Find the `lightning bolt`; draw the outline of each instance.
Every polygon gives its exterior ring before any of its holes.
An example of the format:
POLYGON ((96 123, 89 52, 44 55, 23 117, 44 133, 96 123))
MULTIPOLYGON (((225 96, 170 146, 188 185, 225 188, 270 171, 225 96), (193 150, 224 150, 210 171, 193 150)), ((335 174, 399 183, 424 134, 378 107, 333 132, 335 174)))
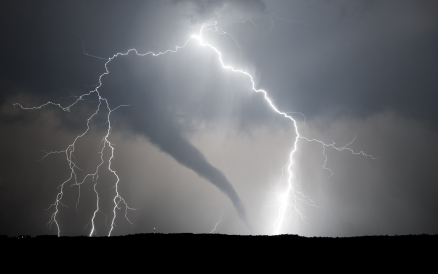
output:
POLYGON ((328 144, 316 139, 310 139, 300 135, 296 120, 285 112, 280 111, 273 103, 273 101, 268 96, 268 94, 266 90, 256 88, 253 76, 249 73, 240 69, 237 69, 230 65, 225 64, 222 57, 222 53, 215 47, 204 40, 204 31, 211 31, 221 34, 216 25, 217 21, 213 24, 205 24, 202 26, 198 35, 192 35, 191 38, 195 39, 199 42, 201 46, 209 48, 215 52, 223 69, 229 70, 235 73, 242 74, 249 78, 251 84, 251 88, 254 92, 263 94, 264 98, 273 111, 292 121, 295 135, 294 144, 289 155, 289 162, 287 166, 288 174, 287 184, 286 188, 283 192, 277 193, 279 206, 278 217, 272 226, 274 229, 274 234, 280 234, 288 215, 286 213, 292 209, 298 213, 304 222, 304 215, 299 209, 299 204, 303 203, 310 206, 315 206, 315 204, 310 198, 294 188, 294 181, 296 182, 292 169, 294 155, 297 150, 298 144, 298 140, 301 139, 311 142, 316 142, 322 145, 325 160, 323 168, 333 173, 330 169, 326 167, 327 157, 324 150, 328 147, 341 151, 346 150, 355 155, 361 155, 376 159, 376 158, 361 151, 360 152, 356 152, 348 147, 354 140, 344 147, 336 147, 334 143, 328 144))
POLYGON ((210 234, 213 233, 214 233, 214 232, 217 228, 218 224, 220 223, 223 216, 223 209, 222 212, 218 221, 218 223, 217 221, 213 229, 210 233, 210 234))
MULTIPOLYGON (((282 112, 275 106, 265 90, 256 88, 253 76, 245 71, 224 63, 220 50, 206 41, 205 35, 207 31, 229 36, 239 48, 241 48, 234 37, 223 30, 215 23, 203 23, 198 34, 191 35, 189 39, 182 45, 166 51, 155 53, 151 51, 144 53, 138 53, 136 49, 131 49, 123 53, 117 53, 108 59, 86 53, 83 39, 75 33, 82 41, 83 52, 88 56, 106 61, 104 65, 106 71, 100 75, 94 89, 82 95, 68 98, 76 98, 74 102, 66 106, 51 101, 35 107, 25 107, 18 103, 12 104, 24 110, 38 110, 51 105, 68 112, 78 103, 95 94, 98 98, 98 105, 94 113, 87 120, 87 129, 75 138, 73 142, 64 150, 47 152, 41 160, 52 154, 64 154, 70 169, 70 176, 58 186, 59 190, 54 201, 47 209, 55 208, 48 223, 49 229, 54 224, 57 229, 57 235, 61 236, 61 230, 57 218, 61 206, 67 206, 62 203, 65 188, 68 184, 78 187, 78 196, 76 208, 80 201, 81 187, 89 177, 94 183, 93 187, 96 197, 96 207, 91 220, 90 237, 96 235, 95 218, 99 212, 106 216, 99 208, 99 194, 96 188, 100 169, 106 164, 103 156, 105 149, 109 149, 110 155, 106 167, 115 177, 116 181, 113 187, 116 193, 113 199, 113 206, 111 223, 108 235, 110 237, 114 229, 118 210, 124 209, 124 216, 127 221, 132 224, 128 217, 128 210, 133 210, 119 192, 120 179, 117 173, 112 167, 112 162, 114 158, 115 148, 109 139, 112 128, 110 115, 120 107, 128 107, 128 105, 120 105, 112 110, 106 98, 102 97, 98 90, 102 84, 102 77, 110 73, 107 66, 116 57, 125 56, 132 52, 141 57, 150 55, 156 57, 161 55, 175 53, 184 48, 191 41, 197 42, 200 46, 208 48, 216 54, 223 69, 233 71, 231 72, 244 75, 251 81, 251 88, 254 92, 263 94, 265 100, 272 110, 292 122, 295 134, 294 143, 288 158, 287 171, 287 180, 286 189, 280 192, 274 192, 278 198, 278 217, 272 226, 275 234, 280 234, 281 230, 290 219, 288 212, 296 211, 304 221, 304 216, 299 208, 301 203, 311 206, 316 206, 313 201, 294 187, 294 182, 298 182, 295 178, 292 170, 294 155, 297 150, 299 140, 304 140, 321 144, 325 160, 322 168, 332 171, 326 167, 327 157, 324 150, 328 147, 341 151, 346 150, 355 155, 361 155, 377 159, 361 151, 357 153, 348 147, 354 140, 345 146, 337 147, 334 143, 328 144, 316 139, 310 139, 300 135, 296 120, 288 114, 297 112, 282 112), (106 135, 101 139, 102 147, 99 152, 101 160, 95 169, 94 173, 87 174, 82 181, 78 181, 78 177, 75 170, 81 170, 75 163, 74 158, 75 146, 78 140, 88 133, 90 126, 90 121, 100 112, 102 107, 107 109, 107 123, 106 135)), ((212 231, 214 232, 223 215, 212 231)), ((277 19, 286 20, 278 17, 274 14, 277 19)))

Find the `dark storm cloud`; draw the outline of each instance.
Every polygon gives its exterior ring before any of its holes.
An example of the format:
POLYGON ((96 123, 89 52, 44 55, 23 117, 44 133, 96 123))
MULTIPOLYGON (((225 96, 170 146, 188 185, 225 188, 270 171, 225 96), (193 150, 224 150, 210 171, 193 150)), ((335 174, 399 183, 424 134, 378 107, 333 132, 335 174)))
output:
POLYGON ((336 7, 340 9, 340 16, 344 18, 358 14, 363 15, 364 15, 369 12, 372 11, 376 4, 383 2, 384 1, 378 0, 352 0, 354 1, 348 0, 326 0, 329 4, 336 7))
POLYGON ((175 9, 168 3, 156 1, 132 1, 127 5, 119 1, 102 2, 98 1, 46 1, 38 3, 33 1, 11 1, 4 4, 0 12, 2 23, 0 27, 4 42, 0 46, 1 54, 0 71, 1 87, 0 101, 2 105, 18 92, 25 93, 32 97, 35 103, 42 103, 49 100, 55 101, 59 98, 82 94, 92 89, 91 85, 95 85, 99 75, 104 72, 104 60, 92 58, 83 54, 82 47, 89 53, 107 58, 118 52, 125 51, 130 48, 135 47, 141 51, 158 50, 173 46, 187 38, 187 33, 181 31, 181 27, 173 21, 175 9), (162 33, 163 29, 175 31, 162 33), (157 10, 162 16, 157 17, 157 10))
POLYGON ((357 134, 357 138, 351 147, 357 149, 363 149, 379 158, 375 160, 327 150, 328 159, 327 166, 333 170, 334 175, 328 178, 330 174, 321 168, 322 162, 320 148, 309 143, 303 143, 296 159, 299 166, 297 170, 299 177, 307 182, 302 189, 323 208, 314 209, 310 208, 306 209, 308 220, 313 224, 303 227, 303 233, 310 236, 315 235, 338 236, 423 234, 421 233, 436 234, 438 227, 438 222, 435 216, 438 202, 435 197, 438 190, 434 174, 438 166, 435 156, 438 152, 438 147, 435 141, 438 135, 438 131, 432 124, 401 116, 392 112, 382 112, 370 116, 365 119, 346 118, 333 120, 328 116, 320 117, 312 122, 312 129, 303 128, 303 134, 316 135, 323 139, 331 139, 343 144, 348 143, 357 134), (325 124, 327 128, 322 130, 321 124, 325 124))
POLYGON ((405 115, 438 123, 438 109, 432 105, 437 100, 435 88, 438 84, 437 71, 438 55, 436 49, 438 45, 438 3, 434 1, 377 1, 363 13, 352 12, 344 18, 341 10, 356 2, 358 7, 364 6, 366 1, 287 1, 279 3, 274 1, 266 1, 268 9, 275 11, 281 16, 291 20, 302 21, 307 25, 278 21, 267 39, 254 43, 250 41, 245 46, 255 44, 249 58, 255 62, 256 67, 260 69, 261 83, 270 87, 271 94, 277 101, 281 109, 291 108, 297 111, 301 111, 310 117, 333 108, 342 109, 344 114, 365 117, 372 113, 392 109, 405 115))
MULTIPOLYGON (((280 111, 301 111, 306 115, 310 131, 300 122, 300 131, 307 136, 345 144, 358 134, 354 147, 382 158, 376 161, 327 150, 329 166, 336 174, 328 179, 322 164, 323 158, 320 145, 301 143, 296 162, 304 193, 329 210, 307 209, 311 228, 303 226, 302 234, 335 236, 396 233, 436 233, 438 225, 433 219, 437 206, 433 196, 437 192, 434 179, 438 110, 434 105, 437 95, 438 5, 436 1, 339 1, 266 1, 44 1, 8 1, 0 11, 2 40, 0 47, 0 128, 1 132, 0 179, 0 234, 52 233, 44 226, 52 211, 44 211, 56 195, 56 188, 69 173, 64 155, 57 155, 36 163, 43 153, 37 149, 51 150, 64 149, 84 127, 86 119, 95 106, 95 102, 82 102, 69 113, 50 107, 44 110, 23 112, 12 106, 15 101, 31 107, 49 100, 64 103, 72 100, 60 98, 87 93, 104 69, 104 61, 83 55, 81 41, 70 29, 82 37, 86 52, 106 58, 134 47, 140 52, 167 50, 181 44, 205 21, 216 20, 237 39, 241 50, 226 36, 207 35, 221 47, 226 62, 247 69, 255 76, 256 87, 266 89, 280 111), (236 23, 232 20, 253 17, 261 17, 257 25, 236 23), (271 31, 270 11, 287 21, 271 17, 274 23, 271 31)), ((182 52, 157 58, 130 56, 116 58, 109 66, 110 75, 103 77, 102 95, 108 98, 112 108, 120 104, 128 104, 113 113, 116 150, 115 165, 120 172, 123 185, 143 186, 143 192, 132 190, 139 203, 130 205, 141 210, 147 185, 158 186, 187 179, 195 182, 188 190, 182 183, 178 189, 198 193, 182 204, 162 194, 148 193, 148 206, 157 204, 164 216, 183 218, 169 210, 172 206, 189 215, 185 205, 214 198, 203 191, 211 186, 196 175, 206 179, 228 195, 242 217, 244 204, 255 231, 266 233, 267 222, 256 211, 269 188, 270 158, 278 158, 271 170, 282 167, 294 137, 291 132, 275 131, 291 124, 272 112, 260 95, 249 90, 248 79, 223 71, 211 51, 191 43, 182 52), (221 132, 221 127, 236 130, 236 140, 224 154, 225 163, 214 159, 208 151, 216 149, 207 139, 202 145, 193 141, 208 133, 221 132), (145 173, 139 172, 163 155, 171 155, 154 168, 145 173), (158 148, 155 154, 137 155, 149 142, 158 148), (173 173, 178 163, 193 170, 196 174, 173 173), (137 136, 144 136, 148 141, 137 142, 128 152, 122 150, 137 136), (266 133, 266 137, 262 142, 254 134, 266 133), (275 140, 280 137, 286 140, 280 146, 275 140), (174 175, 161 180, 164 173, 174 175)), ((103 114, 92 123, 93 132, 78 145, 77 160, 84 172, 91 171, 99 157, 97 150, 105 127, 103 114)), ((71 234, 82 234, 94 207, 94 196, 82 200, 79 217, 64 208, 63 229, 70 227, 71 234), (76 218, 80 218, 82 224, 74 226, 76 218)), ((70 188, 66 203, 75 205, 77 189, 70 188)), ((225 231, 232 233, 248 233, 246 228, 230 229, 234 226, 231 220, 225 231)), ((204 225, 198 216, 192 217, 194 230, 204 225)), ((157 214, 153 212, 148 214, 140 233, 157 214)), ((175 232, 173 225, 167 225, 166 231, 175 232)), ((109 185, 115 179, 108 175, 109 185)))

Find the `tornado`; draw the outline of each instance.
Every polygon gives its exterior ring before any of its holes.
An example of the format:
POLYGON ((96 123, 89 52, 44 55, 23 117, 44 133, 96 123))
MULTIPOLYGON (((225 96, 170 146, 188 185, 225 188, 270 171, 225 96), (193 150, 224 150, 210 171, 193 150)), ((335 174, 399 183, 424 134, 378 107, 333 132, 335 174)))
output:
POLYGON ((239 217, 251 231, 251 227, 247 219, 245 209, 237 193, 232 185, 221 171, 208 162, 205 156, 195 147, 182 134, 176 125, 172 123, 166 123, 161 120, 161 123, 155 123, 152 125, 148 123, 143 124, 142 131, 144 135, 150 142, 161 150, 169 155, 179 163, 188 168, 217 187, 221 191, 230 199, 239 217))

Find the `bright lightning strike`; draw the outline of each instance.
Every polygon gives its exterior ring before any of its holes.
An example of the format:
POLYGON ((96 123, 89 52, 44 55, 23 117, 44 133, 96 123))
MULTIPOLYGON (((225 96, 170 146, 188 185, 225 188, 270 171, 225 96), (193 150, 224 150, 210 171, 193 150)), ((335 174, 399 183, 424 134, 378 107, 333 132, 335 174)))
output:
POLYGON ((198 40, 201 46, 211 48, 218 56, 218 58, 222 67, 233 72, 245 75, 250 79, 253 91, 259 93, 263 93, 264 98, 275 112, 292 121, 295 133, 295 140, 289 156, 289 163, 287 167, 288 173, 287 186, 284 192, 277 194, 279 207, 278 217, 273 225, 274 230, 274 234, 280 234, 283 227, 287 219, 287 213, 292 209, 296 211, 304 221, 304 216, 298 207, 299 203, 304 203, 310 206, 315 206, 314 202, 311 199, 295 189, 293 184, 294 176, 292 171, 293 157, 297 149, 299 139, 303 139, 307 141, 316 142, 322 145, 325 158, 323 168, 328 170, 332 173, 330 169, 326 167, 327 157, 325 153, 325 147, 331 147, 339 151, 347 150, 356 155, 363 155, 375 159, 373 156, 366 154, 362 151, 356 152, 349 148, 346 147, 352 143, 352 142, 343 147, 336 147, 334 143, 328 144, 316 139, 310 139, 300 135, 296 120, 285 112, 280 111, 273 103, 265 90, 256 88, 253 76, 249 73, 240 69, 237 69, 224 63, 222 57, 222 53, 215 47, 204 40, 204 32, 207 31, 219 32, 215 22, 214 24, 204 24, 201 29, 198 35, 192 35, 192 38, 198 40))
MULTIPOLYGON (((112 113, 120 107, 129 107, 126 105, 121 105, 111 110, 107 99, 101 96, 99 89, 102 84, 102 77, 110 73, 107 66, 111 61, 120 56, 125 56, 132 52, 139 56, 145 56, 150 55, 156 57, 170 53, 174 53, 183 48, 192 40, 198 42, 200 46, 211 49, 217 56, 222 68, 236 73, 245 75, 251 82, 251 89, 255 92, 263 94, 264 98, 271 108, 277 113, 288 119, 293 123, 295 135, 294 143, 289 156, 287 167, 287 185, 285 190, 279 193, 274 193, 277 195, 278 217, 272 226, 274 230, 274 234, 280 234, 281 230, 290 219, 288 212, 296 211, 304 221, 304 216, 299 209, 299 205, 303 203, 310 206, 315 206, 314 202, 309 198, 294 188, 295 178, 292 171, 293 158, 298 146, 298 141, 301 139, 311 142, 317 142, 322 146, 325 159, 323 168, 332 172, 331 170, 326 167, 327 157, 324 150, 328 147, 341 151, 346 150, 355 155, 362 155, 375 159, 373 156, 366 154, 362 151, 356 152, 348 147, 354 140, 344 147, 336 147, 334 143, 328 144, 316 139, 310 139, 300 135, 296 121, 288 113, 294 112, 283 112, 277 109, 265 90, 256 88, 253 76, 247 72, 233 67, 224 63, 220 50, 205 40, 205 32, 209 31, 230 36, 236 45, 240 48, 235 38, 230 34, 218 27, 217 22, 212 23, 206 23, 201 26, 199 33, 193 35, 181 46, 176 46, 174 50, 168 50, 156 53, 150 51, 142 54, 138 53, 136 49, 130 49, 124 53, 117 53, 109 58, 103 58, 86 53, 84 49, 83 39, 77 35, 82 41, 84 54, 91 57, 106 60, 105 65, 105 72, 99 76, 98 83, 93 90, 85 94, 79 96, 75 96, 76 100, 69 105, 63 106, 59 103, 55 103, 50 101, 37 107, 25 107, 18 103, 13 104, 24 110, 38 110, 44 107, 51 105, 58 107, 65 111, 69 112, 77 103, 94 94, 98 96, 98 105, 95 111, 87 120, 87 127, 85 131, 76 137, 72 143, 68 145, 65 150, 57 151, 51 151, 45 154, 42 159, 52 154, 64 153, 70 169, 70 174, 69 178, 59 185, 59 191, 54 201, 47 210, 55 208, 48 223, 49 227, 56 225, 58 237, 62 233, 57 219, 59 212, 61 206, 65 206, 62 202, 65 185, 78 186, 79 193, 76 208, 80 201, 81 185, 85 183, 86 179, 91 178, 94 182, 93 188, 96 196, 96 207, 91 220, 91 228, 89 236, 96 235, 95 218, 98 213, 102 213, 99 206, 99 194, 96 188, 100 170, 104 165, 115 177, 116 181, 113 187, 116 193, 113 199, 114 206, 108 236, 111 236, 114 229, 118 210, 124 209, 124 216, 129 223, 131 223, 128 217, 128 210, 136 210, 128 205, 126 201, 120 194, 118 190, 120 179, 115 170, 111 168, 115 153, 114 145, 109 141, 112 125, 110 117, 112 113), (107 117, 107 127, 106 134, 102 140, 103 145, 99 153, 102 159, 95 169, 94 173, 87 174, 82 181, 78 181, 76 169, 80 170, 74 161, 74 154, 76 142, 86 134, 87 134, 90 128, 90 121, 101 111, 101 107, 106 108, 108 112, 107 117), (103 155, 105 149, 109 149, 111 154, 106 164, 103 155)), ((214 232, 223 215, 212 231, 214 232)), ((280 20, 286 20, 278 17, 274 14, 275 17, 280 20)))
POLYGON ((218 224, 220 223, 223 216, 223 209, 222 212, 218 221, 218 223, 217 221, 213 229, 210 233, 210 234, 213 233, 214 233, 214 232, 217 228, 218 224))

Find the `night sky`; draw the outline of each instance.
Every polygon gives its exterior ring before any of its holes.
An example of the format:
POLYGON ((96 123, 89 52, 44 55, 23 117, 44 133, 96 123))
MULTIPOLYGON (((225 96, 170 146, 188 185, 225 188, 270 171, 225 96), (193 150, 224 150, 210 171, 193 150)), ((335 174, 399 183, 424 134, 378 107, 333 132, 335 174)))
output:
POLYGON ((77 182, 94 173, 102 158, 104 162, 95 178, 88 177, 79 189, 72 180, 67 182, 56 219, 62 235, 89 235, 92 225, 90 221, 97 207, 94 236, 108 235, 113 216, 116 176, 107 168, 111 153, 109 146, 100 154, 108 128, 106 101, 111 109, 124 105, 110 113, 111 131, 108 139, 115 148, 111 166, 119 178, 118 191, 130 208, 125 219, 125 206, 121 202, 111 236, 141 233, 210 233, 216 226, 215 233, 246 235, 275 234, 273 225, 279 216, 278 195, 287 183, 287 166, 296 135, 293 123, 274 112, 261 93, 253 92, 248 76, 222 69, 217 53, 189 37, 198 35, 203 23, 214 24, 226 33, 205 31, 205 40, 221 51, 224 63, 252 74, 257 89, 265 90, 277 108, 295 118, 300 135, 342 147, 354 140, 348 147, 357 152, 363 151, 377 159, 342 151, 299 139, 292 163, 295 189, 313 201, 314 206, 298 201, 290 210, 279 232, 309 236, 348 236, 438 233, 438 182, 436 178, 438 147, 438 36, 438 1, 429 0, 169 0, 165 1, 7 1, 1 7, 0 83, 0 235, 57 235, 56 223, 49 227, 59 187, 71 174, 65 152, 44 156, 50 151, 63 151, 87 129, 87 119, 96 112, 100 100, 95 91, 66 111, 52 104, 33 110, 22 110, 15 102, 26 108, 37 107, 50 101, 64 107, 74 103, 79 96, 94 90, 109 58, 132 49, 142 53, 172 50, 190 40, 183 49, 158 56, 137 56, 133 50, 127 56, 118 56, 107 64, 109 74, 103 76, 98 91, 102 97, 100 111, 90 120, 88 132, 76 141, 73 157, 77 182))

